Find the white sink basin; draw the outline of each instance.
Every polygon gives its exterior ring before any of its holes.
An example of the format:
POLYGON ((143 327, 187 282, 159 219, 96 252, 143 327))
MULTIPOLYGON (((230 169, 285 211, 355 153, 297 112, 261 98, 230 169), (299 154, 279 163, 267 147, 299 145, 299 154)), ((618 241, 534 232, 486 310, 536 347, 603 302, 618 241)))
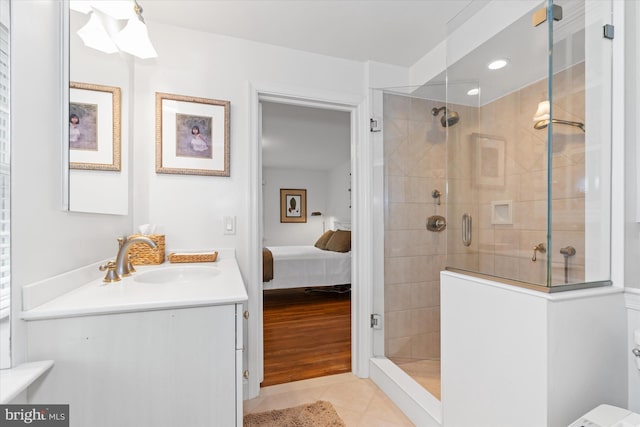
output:
POLYGON ((140 283, 161 284, 186 284, 206 282, 216 276, 221 272, 218 268, 206 266, 182 266, 180 267, 168 267, 133 273, 133 280, 140 283))

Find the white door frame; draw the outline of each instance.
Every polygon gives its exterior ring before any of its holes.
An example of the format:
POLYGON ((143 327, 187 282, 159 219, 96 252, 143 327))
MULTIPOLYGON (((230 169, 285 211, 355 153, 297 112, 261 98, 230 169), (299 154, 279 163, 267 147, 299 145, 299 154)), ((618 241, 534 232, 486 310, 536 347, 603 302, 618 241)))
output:
POLYGON ((351 96, 334 92, 282 87, 268 84, 257 84, 249 82, 249 154, 250 160, 249 199, 249 268, 247 282, 249 318, 247 328, 247 348, 245 364, 249 373, 244 392, 245 399, 250 399, 258 396, 263 372, 262 277, 262 194, 262 166, 260 100, 349 112, 351 117, 350 136, 351 143, 352 199, 352 284, 351 288, 352 322, 352 372, 359 377, 369 377, 369 359, 372 355, 370 317, 372 302, 372 267, 373 263, 372 202, 373 163, 371 145, 368 138, 367 97, 351 96))

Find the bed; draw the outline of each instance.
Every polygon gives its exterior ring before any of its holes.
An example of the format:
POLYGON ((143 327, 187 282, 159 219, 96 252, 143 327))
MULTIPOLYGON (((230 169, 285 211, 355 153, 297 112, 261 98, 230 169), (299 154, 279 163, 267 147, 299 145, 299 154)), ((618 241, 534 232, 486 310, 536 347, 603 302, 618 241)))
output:
POLYGON ((351 252, 337 252, 320 249, 314 246, 271 246, 263 249, 263 267, 264 273, 269 273, 268 258, 272 257, 272 278, 268 277, 263 277, 263 290, 278 289, 286 289, 302 287, 316 287, 321 286, 344 285, 351 283, 351 252))
POLYGON ((334 221, 334 227, 323 232, 313 246, 270 246, 263 248, 263 290, 300 288, 315 289, 319 291, 328 291, 332 289, 341 293, 350 291, 351 277, 351 223, 334 221))

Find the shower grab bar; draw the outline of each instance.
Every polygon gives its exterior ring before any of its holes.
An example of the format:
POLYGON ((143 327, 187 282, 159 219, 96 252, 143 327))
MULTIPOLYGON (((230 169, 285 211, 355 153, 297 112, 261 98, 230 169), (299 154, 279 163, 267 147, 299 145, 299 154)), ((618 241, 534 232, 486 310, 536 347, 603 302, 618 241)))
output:
POLYGON ((465 212, 462 216, 462 242, 464 246, 470 246, 472 239, 472 216, 465 212))

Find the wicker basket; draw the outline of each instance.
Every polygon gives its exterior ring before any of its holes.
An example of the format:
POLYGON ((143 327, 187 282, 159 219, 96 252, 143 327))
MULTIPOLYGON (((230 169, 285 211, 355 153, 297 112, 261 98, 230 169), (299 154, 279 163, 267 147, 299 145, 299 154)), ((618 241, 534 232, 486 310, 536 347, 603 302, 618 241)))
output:
POLYGON ((211 253, 196 253, 192 254, 184 253, 171 253, 167 256, 170 263, 188 263, 211 262, 215 262, 217 258, 218 252, 213 252, 211 253))
MULTIPOLYGON (((155 250, 144 243, 135 243, 131 245, 128 252, 131 257, 132 264, 137 265, 145 265, 162 264, 165 260, 165 235, 145 235, 157 244, 155 250)), ((142 235, 134 235, 133 237, 144 236, 142 235)))

